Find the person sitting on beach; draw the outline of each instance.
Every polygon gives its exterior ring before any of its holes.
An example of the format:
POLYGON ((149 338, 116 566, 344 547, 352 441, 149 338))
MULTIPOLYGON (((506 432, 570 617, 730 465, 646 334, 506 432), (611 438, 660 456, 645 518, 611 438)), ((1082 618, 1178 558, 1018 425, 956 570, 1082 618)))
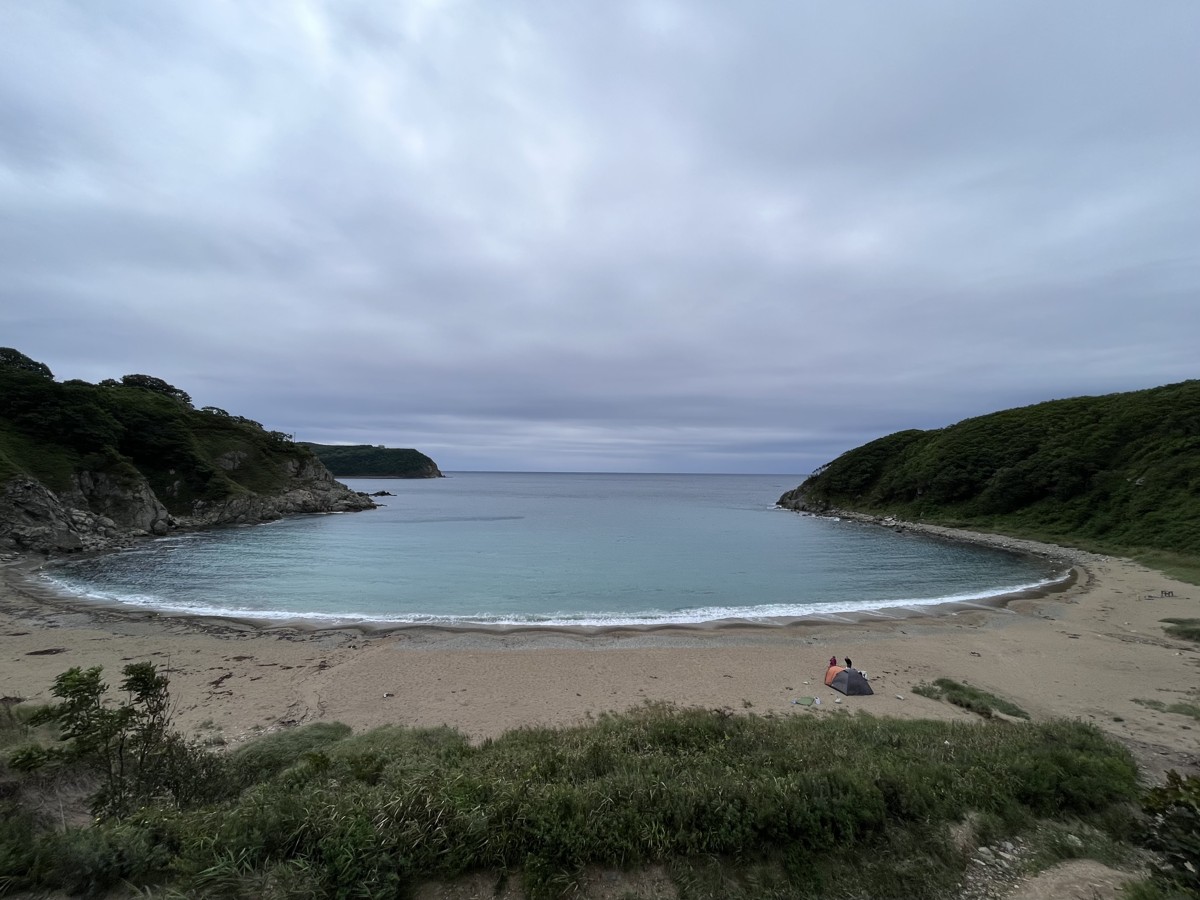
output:
POLYGON ((850 658, 846 656, 845 661, 845 668, 849 669, 852 668, 852 663, 850 658))
POLYGON ((831 656, 829 663, 829 667, 837 667, 837 660, 836 656, 831 656))

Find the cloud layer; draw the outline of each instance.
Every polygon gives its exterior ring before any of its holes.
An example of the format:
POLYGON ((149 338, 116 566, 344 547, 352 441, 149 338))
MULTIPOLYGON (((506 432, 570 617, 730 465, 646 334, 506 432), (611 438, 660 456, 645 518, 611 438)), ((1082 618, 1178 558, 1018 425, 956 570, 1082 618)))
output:
POLYGON ((150 373, 188 390, 199 405, 218 405, 309 440, 418 446, 447 469, 805 472, 851 446, 902 427, 937 427, 977 413, 1063 396, 1140 388, 1197 376, 1200 269, 1200 7, 1187 0, 1136 7, 1121 3, 931 2, 875 7, 796 3, 319 2, 86 4, 48 1, 0 6, 0 341, 48 364, 60 379, 150 373))

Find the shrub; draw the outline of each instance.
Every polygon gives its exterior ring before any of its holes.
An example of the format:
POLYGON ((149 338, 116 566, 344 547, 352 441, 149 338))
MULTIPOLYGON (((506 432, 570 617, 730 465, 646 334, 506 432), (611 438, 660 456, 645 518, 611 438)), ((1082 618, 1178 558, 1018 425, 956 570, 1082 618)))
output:
POLYGON ((351 734, 351 729, 342 723, 315 723, 308 725, 267 735, 234 751, 229 757, 231 770, 235 773, 236 782, 241 787, 247 787, 267 780, 300 762, 303 756, 321 750, 346 738, 351 734))
POLYGON ((1168 772, 1166 784, 1148 792, 1143 805, 1144 811, 1150 818, 1147 828, 1147 845, 1159 853, 1161 858, 1155 873, 1159 882, 1191 892, 1192 896, 1200 897, 1200 776, 1191 776, 1184 778, 1173 770, 1168 772))
POLYGON ((33 886, 37 880, 35 865, 37 851, 36 830, 32 815, 14 802, 7 800, 0 802, 0 894, 6 894, 33 886))
POLYGON ((156 876, 167 869, 171 859, 170 849, 159 841, 154 831, 139 826, 115 825, 106 828, 71 829, 53 836, 42 848, 41 868, 45 871, 44 882, 73 894, 91 897, 102 895, 111 888, 128 881, 143 881, 156 876))
POLYGON ((60 729, 61 745, 25 747, 14 754, 9 764, 19 771, 30 771, 56 764, 81 766, 97 773, 102 783, 91 799, 92 811, 100 817, 119 817, 147 803, 168 797, 180 806, 216 797, 226 774, 223 761, 191 743, 170 728, 169 678, 149 662, 126 665, 121 686, 128 699, 115 706, 106 702, 107 685, 102 681, 102 667, 73 668, 57 676, 51 693, 62 701, 40 709, 31 717, 31 724, 55 723, 60 729))

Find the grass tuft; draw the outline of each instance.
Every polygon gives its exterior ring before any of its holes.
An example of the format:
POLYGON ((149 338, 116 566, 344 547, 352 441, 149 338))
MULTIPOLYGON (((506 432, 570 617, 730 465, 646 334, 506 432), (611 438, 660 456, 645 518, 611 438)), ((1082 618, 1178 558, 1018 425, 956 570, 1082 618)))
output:
POLYGON ((1166 618, 1160 621, 1168 624, 1163 630, 1170 636, 1200 643, 1200 619, 1194 618, 1166 618))
POLYGON ((998 712, 1008 716, 1027 720, 1031 717, 1027 712, 1012 702, 991 693, 948 678, 938 678, 932 684, 922 683, 912 687, 913 693, 935 700, 942 700, 976 713, 985 718, 991 718, 998 712))
POLYGON ((1135 698, 1133 702, 1157 711, 1185 716, 1200 721, 1200 705, 1182 701, 1168 704, 1158 700, 1135 698))

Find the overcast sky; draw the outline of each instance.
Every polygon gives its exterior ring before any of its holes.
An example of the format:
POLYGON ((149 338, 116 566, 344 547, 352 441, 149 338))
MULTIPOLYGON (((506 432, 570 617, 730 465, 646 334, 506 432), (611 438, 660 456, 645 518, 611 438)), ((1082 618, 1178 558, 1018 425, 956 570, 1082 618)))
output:
POLYGON ((1151 387, 1200 375, 1200 6, 1195 0, 1032 2, 486 2, 0 0, 0 339, 69 380, 154 374, 210 404, 311 441, 419 447, 447 470, 476 469, 804 473, 859 443, 907 427, 940 427, 965 417, 1054 398, 1151 387))

